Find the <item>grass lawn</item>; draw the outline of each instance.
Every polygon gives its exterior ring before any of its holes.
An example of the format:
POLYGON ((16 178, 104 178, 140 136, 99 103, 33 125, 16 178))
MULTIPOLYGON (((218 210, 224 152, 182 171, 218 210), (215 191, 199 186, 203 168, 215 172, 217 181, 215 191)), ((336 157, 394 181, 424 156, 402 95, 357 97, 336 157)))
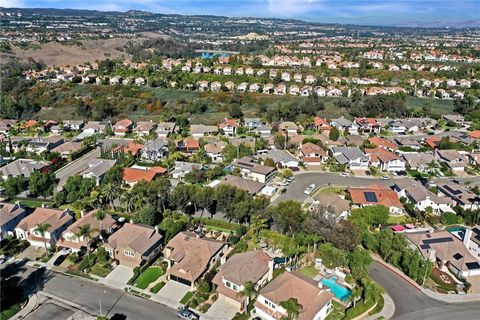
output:
POLYGON ((407 219, 407 216, 405 215, 399 216, 395 216, 391 215, 391 217, 390 215, 387 221, 387 224, 402 224, 406 223, 407 219))
POLYGON ((142 289, 146 289, 151 282, 156 281, 159 277, 163 275, 163 269, 159 267, 153 266, 148 268, 138 277, 134 283, 134 287, 135 286, 142 289))
POLYGON ((369 315, 374 315, 381 312, 384 306, 384 300, 383 295, 380 295, 378 298, 376 307, 371 311, 370 310, 369 315))
POLYGON ((345 319, 352 319, 362 314, 375 305, 375 300, 370 298, 368 298, 364 304, 364 300, 357 301, 355 307, 352 307, 347 310, 345 319))
POLYGON ((0 320, 6 320, 11 318, 21 310, 21 304, 15 304, 8 309, 1 311, 0 316, 0 320))
POLYGON ((47 200, 31 199, 19 198, 15 198, 12 202, 19 201, 22 206, 30 208, 37 208, 41 207, 43 203, 52 203, 51 201, 47 200))
POLYGON ((317 192, 320 193, 335 193, 339 194, 344 193, 345 187, 339 186, 326 186, 328 187, 323 187, 318 190, 317 192))
POLYGON ((299 272, 308 277, 314 278, 318 273, 318 270, 313 266, 309 266, 300 269, 299 272))
POLYGON ((205 225, 203 226, 208 230, 215 231, 217 231, 227 233, 229 233, 233 231, 235 231, 230 229, 215 226, 205 225))
POLYGON ((90 273, 97 276, 102 277, 106 277, 111 271, 111 269, 102 265, 98 263, 91 268, 90 273))
POLYGON ((153 287, 149 290, 154 293, 158 293, 165 285, 166 283, 162 281, 163 282, 160 282, 153 286, 153 287))
POLYGON ((185 304, 190 300, 194 293, 191 291, 190 291, 186 293, 179 302, 182 304, 185 304))

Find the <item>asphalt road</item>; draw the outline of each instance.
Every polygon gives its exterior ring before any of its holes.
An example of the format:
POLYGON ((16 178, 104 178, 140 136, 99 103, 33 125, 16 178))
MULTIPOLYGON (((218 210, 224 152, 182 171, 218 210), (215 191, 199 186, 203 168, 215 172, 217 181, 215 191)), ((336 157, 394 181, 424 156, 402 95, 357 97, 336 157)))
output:
POLYGON ((88 164, 91 159, 99 158, 100 154, 100 148, 98 147, 93 150, 63 167, 56 171, 55 174, 56 178, 60 180, 57 186, 57 190, 61 190, 69 177, 79 173, 88 168, 88 164))
MULTIPOLYGON (((170 308, 155 302, 141 298, 128 294, 121 290, 111 288, 90 281, 68 276, 43 269, 37 269, 25 266, 13 266, 14 273, 13 277, 18 277, 18 281, 23 285, 28 288, 35 291, 43 291, 70 301, 83 307, 92 314, 96 315, 100 314, 99 298, 101 301, 102 309, 102 313, 110 318, 127 320, 144 319, 167 320, 176 319, 176 310, 170 308)), ((49 320, 64 320, 65 310, 51 310, 52 313, 46 312, 41 307, 29 316, 33 319, 41 319, 43 314, 50 314, 50 316, 42 319, 49 320), (53 317, 57 313, 59 317, 53 317)))
POLYGON ((480 302, 456 303, 447 303, 432 299, 414 287, 395 273, 386 268, 377 262, 373 262, 368 273, 372 279, 381 285, 384 289, 391 297, 395 304, 395 311, 393 319, 398 320, 450 320, 454 319, 463 320, 473 320, 480 319, 480 302))
POLYGON ((392 180, 382 180, 378 178, 368 177, 342 177, 338 174, 334 173, 320 172, 303 172, 295 175, 295 179, 287 188, 286 192, 278 197, 275 202, 290 200, 304 201, 308 196, 303 191, 312 183, 319 187, 331 185, 346 186, 365 186, 370 184, 379 183, 387 185, 393 185, 394 181, 392 180))

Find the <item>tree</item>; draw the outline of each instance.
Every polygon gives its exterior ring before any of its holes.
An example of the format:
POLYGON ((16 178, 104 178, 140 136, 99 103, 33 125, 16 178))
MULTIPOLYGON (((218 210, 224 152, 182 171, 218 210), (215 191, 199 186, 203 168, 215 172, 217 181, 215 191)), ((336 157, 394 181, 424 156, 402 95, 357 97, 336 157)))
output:
POLYGON ((357 280, 359 280, 368 276, 368 270, 369 266, 372 261, 372 259, 369 254, 366 250, 360 248, 356 248, 350 253, 349 258, 349 265, 351 272, 352 276, 357 280))
POLYGON ((243 113, 239 104, 232 104, 230 108, 229 109, 229 113, 230 117, 239 119, 243 117, 243 113))
POLYGON ((152 206, 146 206, 139 211, 138 216, 140 223, 153 226, 159 223, 159 217, 152 206))
POLYGON ((238 295, 247 297, 247 298, 246 305, 247 303, 247 306, 255 292, 254 288, 254 284, 250 281, 248 281, 243 284, 243 290, 238 293, 240 294, 238 295))
POLYGON ((51 225, 47 223, 41 224, 43 223, 40 223, 36 225, 35 232, 40 234, 43 239, 46 252, 48 249, 46 239, 45 237, 46 233, 51 226, 51 225))
POLYGON ((275 223, 276 228, 283 233, 288 233, 292 235, 296 232, 301 230, 301 227, 306 215, 301 206, 300 202, 292 200, 289 200, 278 203, 277 206, 271 207, 267 210, 268 214, 272 217, 275 223))
POLYGON ((100 232, 103 239, 103 231, 104 233, 103 225, 103 221, 106 217, 106 212, 103 210, 100 209, 95 212, 95 217, 99 222, 100 220, 100 232))
POLYGON ((94 230, 91 228, 90 224, 86 224, 81 226, 80 225, 78 232, 75 234, 79 239, 83 237, 86 240, 87 246, 88 257, 90 257, 90 249, 91 251, 90 243, 92 236, 94 230))
POLYGON ((297 318, 300 314, 303 307, 299 304, 297 299, 295 298, 289 298, 288 300, 280 302, 280 306, 284 308, 287 312, 287 314, 286 319, 291 320, 297 319, 297 318))
POLYGON ((24 177, 22 176, 18 176, 16 177, 10 177, 4 182, 3 186, 5 189, 5 195, 10 198, 12 198, 27 188, 28 184, 28 180, 24 177))
POLYGON ((47 197, 53 195, 54 188, 57 181, 58 181, 53 173, 43 173, 36 171, 30 175, 29 182, 29 193, 35 197, 40 196, 47 197))
POLYGON ((340 135, 339 131, 336 127, 332 127, 330 130, 329 135, 329 139, 335 141, 337 141, 338 140, 340 135))
POLYGON ((131 190, 128 190, 122 194, 121 197, 121 206, 129 213, 130 213, 139 206, 139 196, 131 190))
POLYGON ((118 187, 112 183, 107 183, 102 186, 101 191, 101 197, 111 205, 112 210, 115 210, 114 200, 118 198, 120 194, 120 191, 118 187))

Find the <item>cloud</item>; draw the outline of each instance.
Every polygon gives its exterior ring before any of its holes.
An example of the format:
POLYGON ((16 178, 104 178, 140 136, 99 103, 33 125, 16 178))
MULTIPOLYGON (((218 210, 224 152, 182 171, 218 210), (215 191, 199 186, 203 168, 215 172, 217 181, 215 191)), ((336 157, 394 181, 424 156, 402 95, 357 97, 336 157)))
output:
POLYGON ((0 7, 11 8, 20 8, 25 7, 25 5, 24 1, 20 0, 0 0, 0 7))

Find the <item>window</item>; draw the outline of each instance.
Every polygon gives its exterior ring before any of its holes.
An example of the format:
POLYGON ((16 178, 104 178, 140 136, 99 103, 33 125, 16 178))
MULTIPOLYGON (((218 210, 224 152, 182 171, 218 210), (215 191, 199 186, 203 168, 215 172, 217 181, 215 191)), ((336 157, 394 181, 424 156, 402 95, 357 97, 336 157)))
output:
POLYGON ((233 290, 237 291, 238 293, 239 289, 238 285, 234 284, 233 285, 233 290))
POLYGON ((124 255, 131 257, 134 257, 135 256, 134 252, 128 250, 124 250, 124 255))
POLYGON ((275 304, 274 304, 268 300, 266 298, 264 301, 264 304, 271 308, 272 309, 276 309, 276 308, 275 304))
POLYGON ((227 281, 226 281, 225 285, 229 288, 231 288, 231 283, 227 281))

